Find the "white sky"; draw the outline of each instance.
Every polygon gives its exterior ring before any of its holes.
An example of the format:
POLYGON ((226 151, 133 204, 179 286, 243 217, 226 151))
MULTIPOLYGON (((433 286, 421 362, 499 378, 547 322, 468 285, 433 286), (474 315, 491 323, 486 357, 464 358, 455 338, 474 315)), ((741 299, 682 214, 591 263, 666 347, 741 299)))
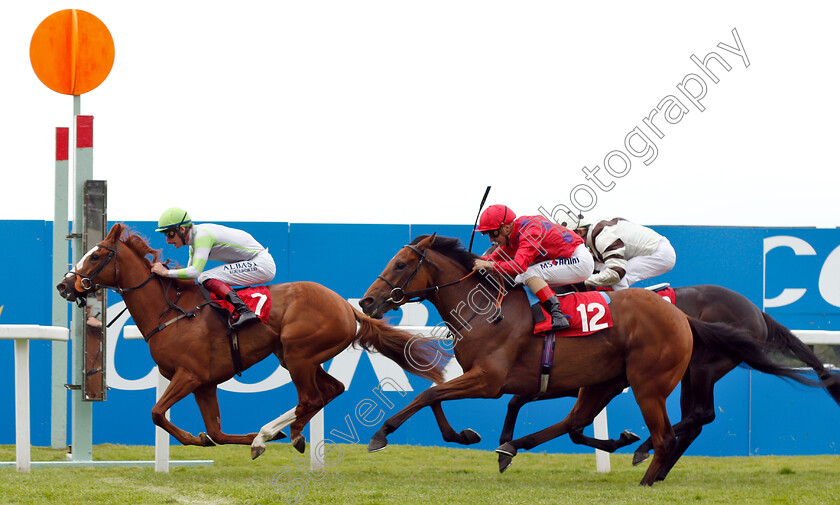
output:
POLYGON ((840 130, 838 4, 831 2, 594 2, 458 0, 360 1, 149 1, 138 4, 108 1, 14 2, 0 16, 0 85, 5 101, 0 129, 3 182, 0 186, 0 219, 53 219, 54 127, 72 125, 72 98, 49 90, 36 78, 29 61, 29 44, 36 26, 51 13, 72 7, 93 13, 108 26, 115 40, 116 61, 104 84, 81 98, 82 114, 94 115, 94 178, 108 180, 110 220, 155 220, 167 206, 184 206, 197 221, 255 221, 472 224, 485 186, 493 185, 488 203, 506 203, 521 215, 568 202, 571 188, 586 181, 580 168, 602 166, 605 155, 624 146, 624 138, 635 126, 652 135, 641 122, 667 94, 689 103, 676 87, 688 73, 702 74, 689 58, 716 51, 733 67, 729 73, 710 63, 721 82, 708 85, 704 113, 694 107, 676 124, 659 123, 665 138, 654 138, 659 156, 647 167, 636 157, 627 175, 614 179, 601 170, 602 182, 616 184, 609 192, 597 190, 596 217, 622 216, 646 224, 790 226, 839 226, 837 147, 840 130), (732 30, 736 28, 751 66, 717 44, 735 45, 732 30))

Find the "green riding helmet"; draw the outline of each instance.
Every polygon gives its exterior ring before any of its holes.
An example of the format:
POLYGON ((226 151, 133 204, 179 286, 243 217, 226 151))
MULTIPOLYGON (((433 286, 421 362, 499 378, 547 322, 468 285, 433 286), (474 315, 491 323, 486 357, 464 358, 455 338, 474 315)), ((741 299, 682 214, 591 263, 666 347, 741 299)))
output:
POLYGON ((192 222, 190 217, 186 211, 177 207, 173 207, 166 210, 161 216, 158 222, 157 232, 164 232, 168 229, 191 225, 192 222))

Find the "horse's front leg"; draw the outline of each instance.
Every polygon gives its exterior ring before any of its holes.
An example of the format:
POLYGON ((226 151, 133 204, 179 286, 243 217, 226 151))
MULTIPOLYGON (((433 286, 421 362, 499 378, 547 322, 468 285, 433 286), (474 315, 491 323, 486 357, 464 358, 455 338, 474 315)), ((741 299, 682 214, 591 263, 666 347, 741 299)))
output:
POLYGON ((556 392, 528 394, 518 394, 513 396, 508 403, 507 411, 503 426, 500 434, 499 445, 503 444, 513 439, 516 420, 521 409, 525 404, 536 401, 552 399, 571 396, 576 396, 577 390, 573 392, 568 392, 564 391, 556 392))
POLYGON ((454 431, 444 413, 440 402, 433 402, 430 406, 435 416, 444 441, 457 443, 463 445, 471 445, 481 441, 481 437, 477 432, 470 428, 465 429, 459 433, 454 431))
POLYGON ((495 450, 500 454, 499 463, 499 472, 504 472, 510 464, 512 459, 517 453, 519 449, 529 449, 567 433, 580 430, 592 423, 595 417, 621 389, 617 388, 614 381, 610 381, 598 385, 581 388, 579 392, 577 401, 568 415, 563 421, 530 435, 506 442, 495 450))
POLYGON ((184 369, 177 369, 172 378, 164 393, 152 409, 152 419, 154 424, 162 428, 184 445, 197 445, 202 446, 215 444, 208 443, 207 437, 197 437, 177 427, 168 420, 165 415, 168 410, 176 403, 195 390, 201 383, 193 374, 184 369))
POLYGON ((498 396, 504 381, 504 377, 496 377, 477 366, 474 367, 461 376, 445 383, 436 385, 427 389, 421 393, 408 405, 383 423, 382 427, 375 433, 370 442, 368 448, 368 452, 375 452, 385 448, 387 444, 387 435, 394 431, 417 411, 426 406, 448 400, 466 398, 493 398, 498 396))
MULTIPOLYGON (((522 394, 514 395, 509 401, 506 415, 500 436, 499 441, 500 446, 512 440, 518 415, 522 407, 526 404, 535 401, 551 399, 562 397, 573 396, 577 394, 577 390, 571 393, 565 391, 557 392, 526 394, 522 394)), ((499 453, 498 458, 500 470, 503 472, 512 462, 512 457, 506 454, 499 453)))
POLYGON ((220 424, 220 412, 217 397, 217 389, 216 385, 210 384, 205 384, 195 389, 193 393, 206 427, 207 433, 199 433, 198 438, 206 441, 203 445, 232 444, 250 445, 257 434, 253 433, 245 435, 230 435, 222 432, 220 424))

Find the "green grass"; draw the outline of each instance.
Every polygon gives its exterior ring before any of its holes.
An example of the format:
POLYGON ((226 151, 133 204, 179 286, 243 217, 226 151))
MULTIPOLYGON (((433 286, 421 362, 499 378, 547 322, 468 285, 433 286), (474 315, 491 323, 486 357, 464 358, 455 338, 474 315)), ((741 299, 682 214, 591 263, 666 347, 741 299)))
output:
MULTIPOLYGON (((261 505, 293 503, 299 491, 301 505, 330 504, 542 504, 688 504, 840 504, 840 456, 756 457, 715 458, 683 457, 666 480, 650 488, 638 486, 647 464, 632 467, 630 454, 612 455, 612 473, 596 474, 593 455, 520 453, 505 474, 498 474, 496 455, 488 451, 399 446, 389 446, 384 452, 368 454, 364 445, 336 445, 327 460, 333 463, 323 474, 314 478, 295 465, 294 458, 307 462, 286 443, 271 443, 263 456, 251 462, 248 447, 172 447, 171 459, 215 459, 213 466, 195 467, 171 467, 170 473, 155 473, 151 467, 55 468, 33 468, 31 473, 19 473, 13 468, 0 468, 0 504, 80 504, 236 504, 261 505)), ((94 447, 95 460, 154 460, 153 447, 102 445, 94 447)), ((64 451, 33 447, 32 460, 65 460, 64 451)), ((0 446, 0 460, 14 461, 14 446, 0 446)))

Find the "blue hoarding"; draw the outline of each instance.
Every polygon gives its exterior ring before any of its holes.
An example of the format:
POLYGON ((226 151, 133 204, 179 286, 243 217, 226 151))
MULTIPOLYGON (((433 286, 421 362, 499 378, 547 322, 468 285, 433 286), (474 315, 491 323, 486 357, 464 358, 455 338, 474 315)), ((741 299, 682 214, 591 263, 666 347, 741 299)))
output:
MULTIPOLYGON (((679 259, 673 271, 648 283, 669 282, 673 285, 718 284, 739 291, 791 329, 838 329, 840 308, 840 229, 739 228, 662 226, 654 228, 672 241, 679 259)), ((718 383, 714 392, 717 418, 688 450, 691 455, 799 454, 837 454, 840 435, 830 428, 840 423, 840 410, 827 394, 739 368, 718 383)), ((419 234, 435 232, 469 242, 470 226, 261 223, 222 223, 246 229, 271 250, 278 266, 275 282, 306 280, 322 283, 349 300, 360 298, 398 249, 419 234)), ((326 432, 331 440, 367 442, 384 419, 409 403, 429 382, 395 369, 380 356, 351 348, 323 366, 349 389, 326 408, 326 432), (378 410, 360 420, 356 408, 364 399, 378 399, 378 410), (395 386, 378 395, 373 391, 382 379, 390 379, 395 386)), ((109 329, 108 402, 94 404, 94 443, 153 444, 154 434, 150 411, 154 401, 154 364, 143 340, 126 340, 120 330, 134 324, 126 313, 109 329)), ((57 296, 51 273, 51 223, 42 221, 0 221, 0 236, 7 247, 0 251, 3 264, 16 266, 7 270, 4 294, 0 296, 0 324, 50 324, 51 297, 57 296)), ((221 386, 219 396, 224 432, 250 433, 295 405, 298 398, 287 374, 272 356, 221 386)), ((472 427, 484 437, 475 448, 495 449, 509 396, 496 400, 475 399, 446 402, 443 407, 456 430, 472 427)), ((32 444, 49 446, 50 380, 50 343, 34 342, 31 347, 32 444)), ((0 392, 0 405, 7 406, 0 420, 0 444, 14 443, 12 342, 0 341, 0 369, 5 376, 0 392)), ((522 410, 516 433, 518 437, 562 420, 574 402, 570 398, 529 405, 522 410)), ((392 443, 444 445, 431 412, 425 408, 388 438, 392 443)), ((617 397, 608 407, 611 436, 629 428, 643 436, 647 433, 631 392, 617 397)), ((172 408, 172 422, 193 434, 205 430, 195 403, 188 398, 172 408)), ((435 325, 441 321, 433 306, 425 305, 390 313, 394 324, 435 325)), ((162 249, 163 256, 185 265, 188 252, 166 246, 151 222, 127 223, 162 249)), ((551 452, 588 452, 563 437, 537 448, 551 452)), ((680 419, 678 394, 669 398, 669 414, 673 423, 680 419)), ((122 303, 117 293, 109 294, 109 315, 114 318, 122 303)), ((478 235, 473 251, 484 251, 488 240, 478 235)))

